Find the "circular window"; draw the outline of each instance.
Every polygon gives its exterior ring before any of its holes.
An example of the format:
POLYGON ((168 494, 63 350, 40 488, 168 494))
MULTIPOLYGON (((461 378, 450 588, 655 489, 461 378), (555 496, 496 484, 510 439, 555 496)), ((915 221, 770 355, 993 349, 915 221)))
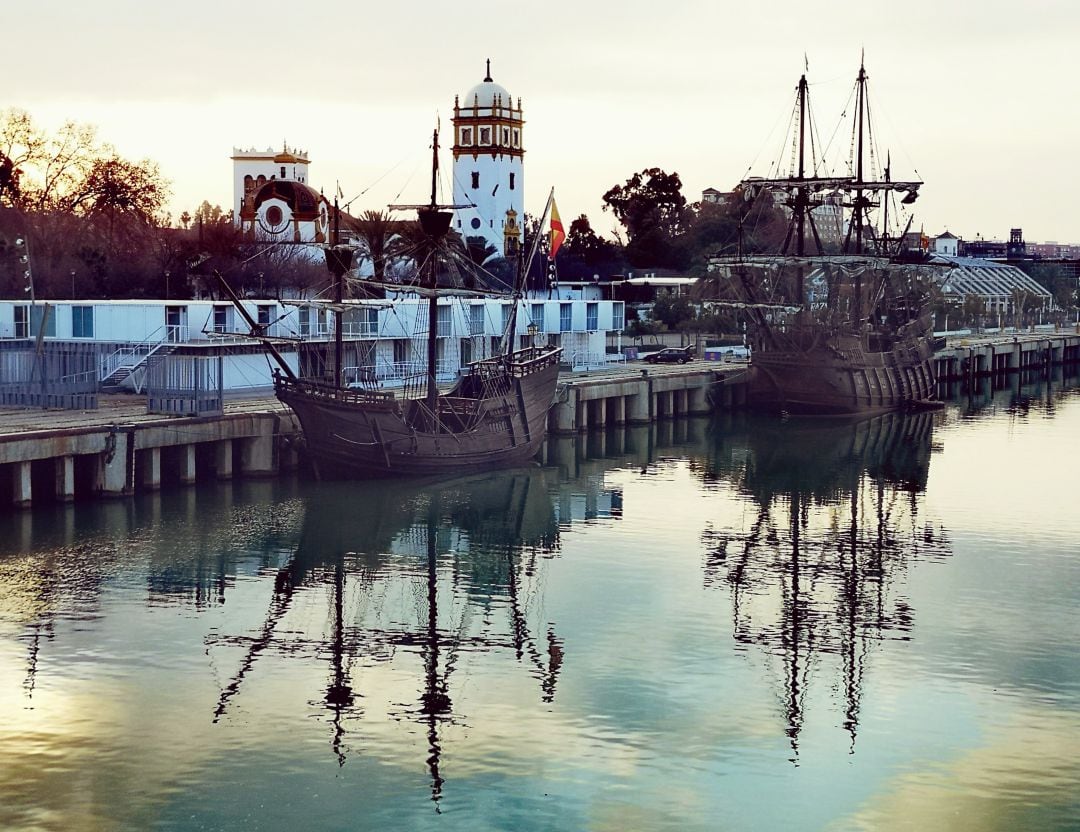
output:
POLYGON ((480 218, 473 218, 471 221, 471 227, 475 230, 480 228, 482 224, 480 218))
POLYGON ((267 224, 275 228, 281 224, 283 220, 283 212, 279 206, 269 206, 265 215, 267 224))

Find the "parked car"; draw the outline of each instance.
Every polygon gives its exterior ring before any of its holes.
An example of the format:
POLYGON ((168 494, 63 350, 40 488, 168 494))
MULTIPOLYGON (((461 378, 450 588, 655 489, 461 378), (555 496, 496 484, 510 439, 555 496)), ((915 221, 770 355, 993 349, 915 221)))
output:
POLYGON ((670 347, 656 351, 644 356, 644 360, 649 363, 678 363, 682 364, 688 362, 693 357, 693 346, 677 348, 670 347))

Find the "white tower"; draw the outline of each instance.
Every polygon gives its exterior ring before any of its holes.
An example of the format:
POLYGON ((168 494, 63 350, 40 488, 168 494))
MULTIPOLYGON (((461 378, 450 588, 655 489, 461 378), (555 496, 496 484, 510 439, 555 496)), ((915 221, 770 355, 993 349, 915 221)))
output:
POLYGON ((460 100, 455 96, 453 158, 454 204, 474 204, 474 208, 458 209, 453 226, 465 237, 482 237, 502 256, 509 238, 504 235, 509 210, 516 213, 511 217, 523 217, 523 121, 520 97, 515 106, 507 90, 492 80, 489 60, 487 64, 487 76, 460 100))

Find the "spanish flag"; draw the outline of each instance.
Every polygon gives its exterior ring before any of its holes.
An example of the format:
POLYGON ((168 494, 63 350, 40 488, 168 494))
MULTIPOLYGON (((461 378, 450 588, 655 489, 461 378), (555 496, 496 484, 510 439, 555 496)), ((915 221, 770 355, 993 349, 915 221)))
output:
POLYGON ((558 250, 561 246, 566 237, 566 234, 553 197, 551 201, 550 224, 550 243, 549 258, 554 259, 558 250))

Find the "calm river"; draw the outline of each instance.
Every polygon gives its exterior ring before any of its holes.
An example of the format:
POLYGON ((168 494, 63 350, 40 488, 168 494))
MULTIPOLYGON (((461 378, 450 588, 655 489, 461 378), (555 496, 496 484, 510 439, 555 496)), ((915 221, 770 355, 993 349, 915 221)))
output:
POLYGON ((1076 493, 1080 463, 1080 391, 1055 384, 1004 390, 954 402, 943 412, 842 424, 725 417, 550 442, 544 466, 424 487, 400 483, 321 484, 297 480, 203 486, 135 500, 0 515, 0 828, 59 830, 1063 830, 1080 828, 1080 521, 1076 493))

